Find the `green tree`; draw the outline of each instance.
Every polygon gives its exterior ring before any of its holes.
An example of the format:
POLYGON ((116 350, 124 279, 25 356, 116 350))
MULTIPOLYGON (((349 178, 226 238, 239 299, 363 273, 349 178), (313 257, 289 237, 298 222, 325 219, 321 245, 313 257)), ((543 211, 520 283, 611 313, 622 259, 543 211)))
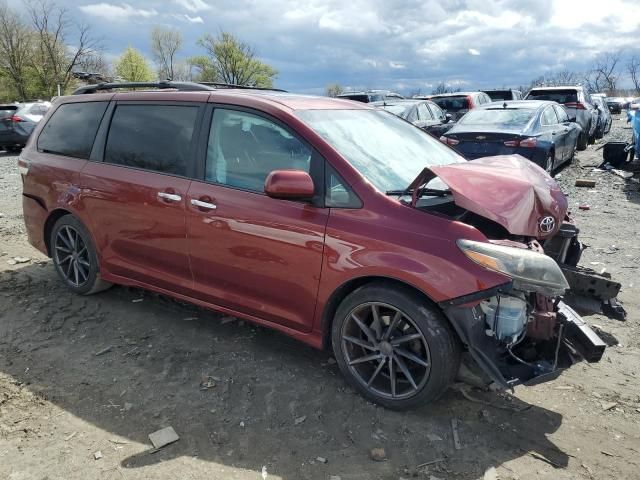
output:
POLYGON ((343 88, 340 84, 336 83, 332 83, 334 84, 329 84, 325 89, 325 95, 329 97, 336 97, 345 91, 343 88))
POLYGON ((27 83, 30 61, 33 49, 33 35, 21 16, 15 11, 10 9, 5 1, 0 1, 0 78, 2 76, 3 98, 7 99, 13 96, 24 101, 28 99, 27 83))
POLYGON ((198 55, 200 56, 189 57, 188 62, 189 68, 191 72, 195 69, 195 74, 192 74, 191 80, 201 82, 215 82, 219 81, 214 65, 208 56, 204 55, 198 55))
POLYGON ((253 48, 248 44, 241 41, 228 32, 221 32, 217 37, 207 35, 199 40, 198 44, 205 49, 208 62, 205 66, 205 71, 209 68, 213 70, 218 81, 232 84, 263 87, 269 88, 273 86, 273 81, 277 75, 277 70, 257 59, 253 48))
POLYGON ((132 47, 128 47, 120 58, 115 62, 115 71, 117 75, 130 82, 141 82, 153 80, 154 76, 148 63, 144 56, 138 51, 132 47))

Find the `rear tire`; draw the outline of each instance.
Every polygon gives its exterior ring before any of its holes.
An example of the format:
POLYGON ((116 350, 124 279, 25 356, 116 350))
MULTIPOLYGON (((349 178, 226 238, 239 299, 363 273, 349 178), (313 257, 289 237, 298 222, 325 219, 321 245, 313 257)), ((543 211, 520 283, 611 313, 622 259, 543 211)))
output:
POLYGON ((91 236, 85 226, 73 215, 65 215, 56 221, 52 229, 50 239, 50 251, 56 271, 63 282, 72 292, 82 295, 89 295, 108 289, 113 284, 101 280, 100 276, 98 259, 95 248, 92 242, 91 236))
POLYGON ((588 132, 581 132, 578 138, 577 143, 577 150, 579 151, 585 151, 588 145, 588 132))
POLYGON ((422 296, 410 290, 385 282, 376 282, 362 287, 349 294, 338 307, 332 326, 332 346, 339 367, 349 384, 367 399, 392 410, 405 410, 435 401, 447 390, 459 369, 460 357, 460 343, 444 316, 422 296))

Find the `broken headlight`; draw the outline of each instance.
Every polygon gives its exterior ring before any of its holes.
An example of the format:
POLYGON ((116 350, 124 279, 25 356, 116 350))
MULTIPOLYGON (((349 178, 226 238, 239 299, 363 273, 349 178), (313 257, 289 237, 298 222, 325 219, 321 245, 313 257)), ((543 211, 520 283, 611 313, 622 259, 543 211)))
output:
POLYGON ((457 241, 457 245, 468 258, 488 269, 504 273, 513 279, 515 289, 527 292, 537 292, 549 296, 563 295, 569 286, 559 266, 553 259, 546 255, 529 250, 461 239, 457 241))

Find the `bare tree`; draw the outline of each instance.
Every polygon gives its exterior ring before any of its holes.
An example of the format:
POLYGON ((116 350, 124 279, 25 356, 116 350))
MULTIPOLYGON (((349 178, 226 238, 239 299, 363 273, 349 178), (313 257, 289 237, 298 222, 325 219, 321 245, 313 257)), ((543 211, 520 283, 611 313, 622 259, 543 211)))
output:
POLYGON ((595 93, 604 91, 612 93, 616 91, 619 78, 619 65, 622 55, 620 50, 615 52, 607 52, 600 55, 595 59, 592 67, 585 77, 585 82, 589 90, 595 93))
POLYGON ((91 54, 83 56, 77 63, 77 68, 87 73, 92 73, 99 74, 103 76, 109 76, 111 72, 111 67, 102 54, 98 52, 98 53, 91 54))
POLYGON ((35 45, 31 65, 44 93, 55 96, 58 84, 65 91, 72 79, 72 72, 81 60, 87 56, 95 54, 99 49, 99 44, 91 35, 88 25, 74 24, 70 19, 68 11, 63 7, 57 6, 52 0, 27 0, 27 7, 34 31, 35 45), (70 40, 70 33, 74 28, 76 32, 76 37, 72 43, 70 40))
POLYGON ((184 68, 176 64, 176 58, 177 52, 181 49, 183 41, 182 35, 178 30, 159 27, 155 27, 151 33, 151 44, 152 56, 159 69, 158 74, 160 79, 170 79, 175 80, 177 76, 182 76, 184 68))
POLYGON ((329 97, 336 97, 342 93, 344 92, 344 90, 342 86, 338 83, 334 83, 326 86, 325 91, 325 95, 329 97))
POLYGON ((28 100, 27 83, 29 62, 31 57, 32 37, 27 26, 19 14, 8 7, 6 2, 0 2, 0 71, 5 78, 8 84, 15 92, 20 100, 28 100))
POLYGON ((440 82, 432 91, 431 94, 434 95, 459 92, 461 88, 455 88, 448 84, 444 82, 440 82))
POLYGON ((634 54, 629 60, 627 64, 627 70, 633 83, 636 93, 640 93, 640 56, 634 54))

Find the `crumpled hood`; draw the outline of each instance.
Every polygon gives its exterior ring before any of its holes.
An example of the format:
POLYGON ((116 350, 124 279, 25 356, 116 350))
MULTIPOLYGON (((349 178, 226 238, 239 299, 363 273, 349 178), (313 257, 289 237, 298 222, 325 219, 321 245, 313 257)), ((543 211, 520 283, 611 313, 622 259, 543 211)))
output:
POLYGON ((456 164, 426 168, 420 176, 413 182, 412 186, 423 185, 436 176, 448 186, 458 206, 491 220, 501 225, 511 234, 542 238, 550 237, 557 232, 567 212, 568 202, 556 181, 537 165, 519 155, 505 155, 484 158, 456 164), (550 220, 543 218, 550 216, 554 221, 553 228, 547 232, 550 220))

